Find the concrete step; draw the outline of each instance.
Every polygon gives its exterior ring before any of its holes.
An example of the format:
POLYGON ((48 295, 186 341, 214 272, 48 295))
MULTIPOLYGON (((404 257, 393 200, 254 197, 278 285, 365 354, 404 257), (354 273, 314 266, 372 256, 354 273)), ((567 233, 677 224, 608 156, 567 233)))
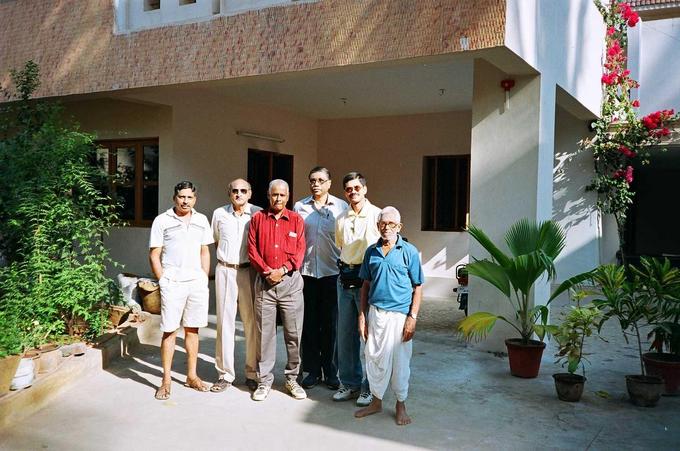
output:
POLYGON ((104 334, 99 338, 97 347, 88 347, 86 353, 81 356, 69 356, 51 373, 39 375, 30 387, 8 393, 0 397, 0 429, 11 424, 18 422, 32 415, 47 405, 61 393, 87 375, 99 372, 108 367, 115 359, 127 357, 139 343, 137 330, 143 323, 129 323, 115 331, 104 334))

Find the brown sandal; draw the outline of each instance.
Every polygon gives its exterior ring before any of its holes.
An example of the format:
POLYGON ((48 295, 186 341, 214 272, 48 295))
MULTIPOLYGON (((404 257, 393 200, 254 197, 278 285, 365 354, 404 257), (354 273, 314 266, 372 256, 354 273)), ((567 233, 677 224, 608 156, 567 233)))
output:
POLYGON ((215 393, 222 392, 231 386, 232 384, 228 381, 223 378, 220 378, 210 387, 210 391, 215 393))
POLYGON ((191 388, 197 391, 202 392, 207 392, 210 388, 208 385, 203 382, 200 378, 197 377, 193 379, 187 379, 186 383, 183 385, 186 387, 191 388))
POLYGON ((163 384, 156 390, 155 395, 155 399, 160 400, 166 400, 170 398, 171 390, 171 385, 169 384, 163 384))

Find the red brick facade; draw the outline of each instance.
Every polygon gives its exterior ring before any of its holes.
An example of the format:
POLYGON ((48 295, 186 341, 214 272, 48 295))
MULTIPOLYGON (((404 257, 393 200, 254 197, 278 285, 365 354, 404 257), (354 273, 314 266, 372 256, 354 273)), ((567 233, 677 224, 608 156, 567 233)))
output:
POLYGON ((56 96, 298 71, 460 52, 460 37, 467 37, 468 51, 504 45, 505 0, 328 0, 291 6, 268 8, 228 17, 219 16, 209 21, 165 27, 119 35, 113 35, 113 0, 7 0, 0 3, 0 82, 4 88, 9 84, 9 69, 21 67, 30 58, 40 65, 43 75, 39 96, 56 96))

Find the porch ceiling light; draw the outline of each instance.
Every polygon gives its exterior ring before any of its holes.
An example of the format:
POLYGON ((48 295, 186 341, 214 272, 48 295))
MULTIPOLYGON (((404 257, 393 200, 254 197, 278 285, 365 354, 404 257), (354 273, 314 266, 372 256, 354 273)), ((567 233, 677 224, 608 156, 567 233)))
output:
POLYGON ((505 94, 505 107, 506 109, 510 109, 510 103, 509 92, 515 85, 515 80, 511 79, 505 79, 500 82, 500 85, 503 90, 504 88, 505 94))
POLYGON ((278 143, 282 143, 285 142, 285 139, 281 138, 263 135, 257 133, 246 131, 240 130, 236 130, 236 134, 240 136, 253 138, 265 140, 274 142, 278 143))

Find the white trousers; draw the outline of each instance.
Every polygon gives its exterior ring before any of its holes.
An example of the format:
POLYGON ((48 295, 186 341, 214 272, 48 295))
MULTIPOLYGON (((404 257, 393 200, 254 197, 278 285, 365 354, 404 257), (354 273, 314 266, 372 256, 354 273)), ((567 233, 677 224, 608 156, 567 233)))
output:
POLYGON ((237 308, 243 324, 246 353, 245 372, 246 378, 256 380, 257 363, 256 359, 257 343, 257 332, 254 320, 254 302, 253 293, 254 271, 250 268, 242 268, 238 269, 230 268, 218 264, 215 269, 216 303, 216 339, 215 366, 219 376, 232 383, 235 379, 234 356, 237 308))
POLYGON ((404 402, 408 395, 408 386, 410 374, 410 360, 412 353, 412 340, 406 342, 402 341, 403 328, 406 320, 406 315, 402 313, 382 310, 371 305, 368 314, 368 338, 365 348, 366 370, 371 392, 375 397, 382 399, 387 388, 390 383, 398 401, 404 402))

